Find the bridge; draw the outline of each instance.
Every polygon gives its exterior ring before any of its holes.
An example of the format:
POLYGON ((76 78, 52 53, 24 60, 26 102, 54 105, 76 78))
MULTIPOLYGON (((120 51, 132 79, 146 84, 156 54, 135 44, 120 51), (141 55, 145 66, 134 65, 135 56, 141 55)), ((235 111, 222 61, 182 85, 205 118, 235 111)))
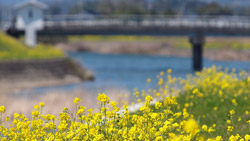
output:
POLYGON ((42 34, 94 34, 148 34, 157 35, 180 34, 185 34, 189 35, 198 32, 209 35, 250 35, 250 17, 228 16, 195 16, 191 15, 181 16, 175 16, 153 15, 109 15, 111 16, 103 15, 60 15, 56 16, 48 15, 45 18, 45 26, 44 30, 39 33, 42 34))
MULTIPOLYGON (((171 35, 176 34, 187 35, 191 35, 198 32, 207 35, 233 35, 231 36, 239 35, 250 36, 250 17, 240 16, 199 16, 191 15, 177 16, 155 15, 93 15, 83 14, 81 15, 45 15, 44 20, 44 29, 38 32, 38 34, 51 34, 65 35, 80 34, 118 34, 157 35, 171 35)), ((16 30, 13 23, 12 30, 16 33, 22 33, 22 31, 16 30)))
MULTIPOLYGON (((194 70, 201 70, 202 66, 202 47, 205 41, 204 36, 210 35, 215 36, 219 35, 226 36, 250 36, 250 17, 238 16, 200 16, 194 15, 176 16, 154 15, 88 15, 84 14, 82 15, 46 15, 44 18, 44 26, 43 30, 38 31, 38 35, 82 35, 86 34, 111 35, 119 34, 128 35, 183 35, 191 36, 190 41, 193 45, 193 66, 194 70)), ((16 29, 13 25, 7 32, 12 35, 18 36, 24 32, 16 29)))

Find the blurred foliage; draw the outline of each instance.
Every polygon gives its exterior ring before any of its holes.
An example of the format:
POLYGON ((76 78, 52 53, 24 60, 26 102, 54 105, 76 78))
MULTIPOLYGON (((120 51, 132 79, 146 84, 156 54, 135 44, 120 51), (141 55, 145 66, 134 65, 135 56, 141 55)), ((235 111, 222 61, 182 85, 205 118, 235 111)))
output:
POLYGON ((170 15, 175 14, 183 7, 180 7, 181 3, 181 0, 155 0, 151 2, 148 2, 144 0, 98 0, 94 1, 84 1, 80 3, 75 4, 69 11, 69 13, 74 14, 82 13, 99 14, 165 14, 170 15))
POLYGON ((250 2, 246 0, 241 0, 237 1, 233 0, 220 0, 216 1, 200 0, 62 0, 58 1, 49 1, 49 7, 47 11, 50 14, 110 14, 148 14, 155 15, 153 14, 168 15, 200 15, 204 14, 209 15, 219 15, 250 16, 250 2))
MULTIPOLYGON (((221 3, 217 1, 211 1, 211 2, 199 0, 155 0, 151 1, 141 0, 96 0, 92 1, 86 0, 88 1, 79 1, 73 5, 69 8, 68 13, 73 14, 89 13, 92 14, 148 14, 155 15, 153 14, 168 15, 250 15, 249 6, 245 5, 239 6, 234 5, 232 2, 226 5, 221 3)), ((57 13, 61 9, 57 6, 54 5, 50 7, 52 13, 57 13)))
POLYGON ((26 46, 20 42, 5 34, 0 32, 0 60, 17 60, 36 59, 42 59, 59 58, 64 56, 63 52, 61 50, 53 48, 52 46, 40 44, 38 45, 34 48, 30 48, 26 46))
POLYGON ((212 3, 198 7, 196 10, 196 13, 200 15, 232 15, 233 13, 233 9, 228 8, 230 7, 225 7, 221 6, 217 3, 216 2, 212 2, 212 3))

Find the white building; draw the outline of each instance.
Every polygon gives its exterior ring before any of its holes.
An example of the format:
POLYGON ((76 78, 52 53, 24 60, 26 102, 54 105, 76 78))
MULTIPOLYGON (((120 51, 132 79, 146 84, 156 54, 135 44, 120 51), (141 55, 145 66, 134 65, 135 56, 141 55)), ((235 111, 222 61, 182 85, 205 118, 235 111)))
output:
POLYGON ((28 0, 15 6, 16 12, 16 21, 15 25, 18 30, 24 30, 25 32, 25 42, 28 46, 32 47, 36 46, 37 42, 36 33, 38 30, 42 30, 44 27, 44 22, 43 17, 44 19, 44 9, 48 8, 46 7, 48 6, 35 0, 28 0))

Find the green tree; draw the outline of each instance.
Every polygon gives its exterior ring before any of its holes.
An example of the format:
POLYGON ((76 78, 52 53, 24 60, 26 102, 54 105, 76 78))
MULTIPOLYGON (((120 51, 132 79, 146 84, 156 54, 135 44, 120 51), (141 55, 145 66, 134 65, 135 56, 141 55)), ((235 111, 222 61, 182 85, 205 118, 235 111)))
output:
POLYGON ((231 15, 233 14, 233 10, 227 7, 224 7, 215 2, 214 2, 207 4, 197 8, 196 10, 197 14, 202 15, 231 15))

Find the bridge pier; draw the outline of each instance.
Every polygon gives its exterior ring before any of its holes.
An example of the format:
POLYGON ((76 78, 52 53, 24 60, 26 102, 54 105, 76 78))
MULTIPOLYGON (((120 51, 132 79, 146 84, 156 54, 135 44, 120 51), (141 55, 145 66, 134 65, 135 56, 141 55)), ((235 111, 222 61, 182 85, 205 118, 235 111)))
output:
POLYGON ((189 40, 192 45, 193 66, 193 70, 196 71, 201 71, 203 66, 202 67, 203 57, 203 46, 205 42, 205 40, 204 36, 200 33, 197 34, 193 36, 191 36, 189 40))

